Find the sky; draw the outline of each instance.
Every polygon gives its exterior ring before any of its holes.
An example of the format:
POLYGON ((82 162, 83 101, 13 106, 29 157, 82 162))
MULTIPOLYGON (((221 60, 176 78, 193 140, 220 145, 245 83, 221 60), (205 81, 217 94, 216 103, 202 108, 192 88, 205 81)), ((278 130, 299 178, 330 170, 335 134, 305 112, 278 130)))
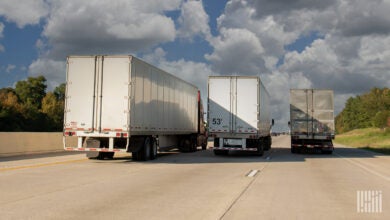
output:
POLYGON ((116 54, 132 54, 195 85, 201 90, 204 103, 207 99, 207 79, 209 75, 248 75, 259 76, 270 94, 271 98, 272 117, 276 120, 276 126, 283 130, 289 119, 289 89, 294 88, 314 88, 335 90, 335 113, 337 114, 344 108, 345 102, 349 97, 367 92, 374 87, 390 87, 390 0, 205 0, 201 1, 189 0, 90 0, 86 1, 72 0, 17 0, 0 0, 0 87, 14 87, 16 82, 31 76, 43 75, 47 78, 48 90, 52 90, 61 83, 65 82, 65 63, 67 55, 116 54))

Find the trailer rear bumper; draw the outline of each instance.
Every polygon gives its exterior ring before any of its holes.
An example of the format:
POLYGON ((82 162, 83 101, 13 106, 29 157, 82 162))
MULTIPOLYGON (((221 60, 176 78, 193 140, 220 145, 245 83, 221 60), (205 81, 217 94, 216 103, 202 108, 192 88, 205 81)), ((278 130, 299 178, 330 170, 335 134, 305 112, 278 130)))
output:
POLYGON ((123 140, 124 140, 121 147, 114 146, 115 141, 115 137, 95 137, 81 136, 77 136, 77 147, 72 144, 67 145, 67 137, 70 137, 65 135, 63 137, 63 149, 66 151, 83 151, 88 152, 92 151, 97 152, 128 152, 129 144, 129 136, 126 135, 126 137, 121 136, 117 137, 123 140), (102 140, 106 141, 104 145, 100 146, 100 141, 102 140), (97 139, 100 138, 101 140, 97 139), (92 139, 87 139, 90 138, 92 139))
POLYGON ((223 150, 238 151, 249 151, 253 152, 259 150, 256 148, 246 148, 230 147, 212 147, 208 149, 215 150, 223 150))
POLYGON ((304 144, 292 144, 291 147, 291 152, 294 153, 322 153, 331 154, 334 150, 334 146, 332 145, 322 145, 304 144))
POLYGON ((107 148, 86 148, 70 147, 65 147, 64 150, 67 151, 79 151, 86 152, 90 151, 99 152, 126 152, 126 149, 115 149, 111 150, 107 148))
POLYGON ((334 146, 332 145, 326 145, 310 144, 292 144, 291 147, 294 148, 306 148, 310 149, 319 148, 327 150, 334 150, 334 146))

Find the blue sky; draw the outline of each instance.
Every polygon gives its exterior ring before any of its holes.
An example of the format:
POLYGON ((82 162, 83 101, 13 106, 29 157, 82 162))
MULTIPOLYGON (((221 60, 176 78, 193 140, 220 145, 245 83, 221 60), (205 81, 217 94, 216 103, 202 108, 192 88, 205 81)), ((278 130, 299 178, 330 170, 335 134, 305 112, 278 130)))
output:
POLYGON ((16 4, 11 0, 2 0, 0 6, 0 88, 12 86, 19 80, 23 80, 30 76, 44 75, 47 79, 48 89, 52 89, 65 81, 65 61, 67 55, 82 54, 133 54, 196 85, 206 95, 208 75, 259 75, 271 94, 271 101, 274 109, 273 116, 277 121, 288 121, 288 92, 290 88, 326 88, 335 90, 335 106, 337 114, 343 107, 345 101, 348 97, 366 92, 373 87, 384 87, 390 85, 390 1, 340 0, 302 0, 298 1, 284 0, 224 0, 220 1, 208 0, 170 0, 158 1, 118 0, 114 2, 102 0, 81 1, 71 0, 46 0, 26 1, 16 4))
POLYGON ((0 40, 0 42, 3 46, 5 51, 0 53, 0 74, 1 78, 0 87, 12 86, 16 81, 23 80, 28 76, 28 67, 34 59, 38 58, 38 52, 35 46, 36 41, 39 37, 42 30, 42 26, 27 26, 21 29, 17 27, 15 23, 9 23, 2 17, 0 17, 0 22, 4 24, 3 36, 0 40), (11 66, 15 66, 15 68, 11 70, 6 68, 13 67, 11 66))
MULTIPOLYGON (((41 34, 45 25, 45 21, 41 21, 35 25, 27 25, 23 27, 18 27, 16 23, 7 21, 6 16, 0 16, 0 23, 4 23, 4 28, 0 39, 0 43, 6 50, 0 53, 0 75, 3 80, 0 81, 0 88, 7 87, 12 87, 17 81, 26 79, 29 75, 28 68, 31 63, 39 57, 39 51, 36 46, 37 40, 41 38, 41 34)), ((180 39, 174 41, 161 44, 160 47, 166 51, 166 59, 172 61, 182 59, 198 62, 209 62, 205 59, 204 54, 211 53, 213 49, 205 39, 199 36, 195 36, 191 41, 180 39)), ((203 3, 204 10, 208 14, 210 30, 212 35, 217 36, 218 34, 217 19, 224 11, 227 0, 219 1, 207 1, 203 3)), ((286 50, 291 51, 295 50, 299 52, 303 51, 306 46, 310 45, 311 42, 319 37, 317 32, 313 32, 306 36, 302 36, 294 42, 286 46, 286 50)), ((169 17, 178 25, 177 21, 180 15, 180 10, 175 10, 164 13, 169 17)))

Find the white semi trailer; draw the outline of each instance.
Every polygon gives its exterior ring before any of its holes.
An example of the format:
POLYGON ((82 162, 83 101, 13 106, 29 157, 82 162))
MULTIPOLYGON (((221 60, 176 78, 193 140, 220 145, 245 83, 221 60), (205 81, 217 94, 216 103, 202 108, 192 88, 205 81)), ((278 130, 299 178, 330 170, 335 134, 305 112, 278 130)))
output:
POLYGON ((333 152, 334 148, 332 141, 335 137, 334 112, 334 98, 332 90, 310 89, 290 89, 290 118, 291 140, 291 153, 298 153, 302 151, 319 151, 329 154, 333 152))
POLYGON ((195 151, 200 144, 205 150, 207 141, 203 118, 203 109, 198 88, 133 56, 68 56, 67 63, 66 94, 64 120, 64 149, 70 151, 87 151, 87 157, 101 159, 113 157, 115 152, 131 152, 134 160, 147 160, 156 158, 158 149, 171 148, 176 147, 185 152, 195 151), (78 136, 78 146, 67 146, 66 138, 70 136, 78 136))
POLYGON ((250 151, 254 152, 258 155, 263 155, 264 150, 269 150, 272 142, 270 132, 273 122, 270 115, 270 104, 269 95, 259 77, 251 76, 210 76, 208 80, 208 128, 209 136, 214 138, 214 154, 219 155, 225 155, 234 150, 241 151, 250 151))

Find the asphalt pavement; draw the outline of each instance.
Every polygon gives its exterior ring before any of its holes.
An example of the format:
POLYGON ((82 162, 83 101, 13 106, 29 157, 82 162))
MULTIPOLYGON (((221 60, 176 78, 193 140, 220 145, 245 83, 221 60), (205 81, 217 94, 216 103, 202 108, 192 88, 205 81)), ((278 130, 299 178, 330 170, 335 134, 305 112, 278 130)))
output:
POLYGON ((0 158, 0 219, 184 219, 188 220, 193 219, 390 219, 390 157, 385 155, 338 145, 333 155, 313 154, 291 154, 289 148, 289 136, 274 136, 272 148, 261 157, 243 153, 232 153, 227 156, 214 156, 212 150, 200 151, 193 153, 180 153, 175 151, 160 153, 157 160, 142 162, 134 162, 128 154, 116 155, 113 160, 87 160, 84 154, 66 152, 51 154, 0 158))

